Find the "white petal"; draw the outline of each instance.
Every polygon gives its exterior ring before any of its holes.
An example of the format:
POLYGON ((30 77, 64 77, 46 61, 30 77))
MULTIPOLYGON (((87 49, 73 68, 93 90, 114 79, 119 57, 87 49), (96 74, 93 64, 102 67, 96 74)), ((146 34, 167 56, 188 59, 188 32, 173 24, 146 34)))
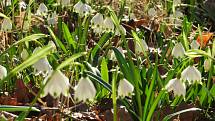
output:
POLYGON ((182 71, 181 75, 181 79, 183 80, 187 80, 189 83, 190 84, 197 82, 197 83, 201 83, 201 73, 200 72, 196 67, 192 66, 188 66, 187 68, 182 71))
POLYGON ((111 18, 110 17, 106 17, 104 21, 104 28, 107 32, 115 30, 114 29, 114 24, 111 18))
MULTIPOLYGON (((120 24, 120 28, 121 30, 123 35, 126 35, 126 29, 121 25, 120 24)), ((119 30, 117 28, 115 33, 118 37, 119 36, 121 35, 119 30)))
POLYGON ((38 8, 37 11, 36 15, 45 16, 47 15, 48 11, 48 9, 44 3, 41 3, 38 8))
POLYGON ((182 58, 184 56, 185 52, 185 50, 182 44, 181 43, 177 43, 174 47, 172 51, 172 55, 177 58, 182 58))
POLYGON ((170 80, 166 86, 165 87, 169 92, 172 91, 173 91, 174 95, 177 96, 175 95, 181 96, 181 95, 185 97, 186 93, 186 88, 185 83, 184 83, 180 80, 176 78, 171 80, 170 80))
POLYGON ((5 67, 0 65, 0 80, 1 80, 5 77, 7 76, 7 69, 5 67))
POLYGON ((4 31, 8 31, 12 30, 12 24, 11 20, 10 20, 6 18, 4 18, 2 23, 1 26, 1 30, 4 31))
POLYGON ((118 88, 118 95, 121 97, 129 96, 131 93, 132 95, 132 93, 134 89, 133 85, 125 79, 121 79, 123 80, 120 80, 118 88))
POLYGON ((142 41, 140 44, 137 42, 136 41, 135 48, 135 52, 139 53, 142 52, 144 51, 142 50, 147 51, 148 51, 148 46, 145 40, 143 38, 142 41))
POLYGON ((74 98, 79 100, 80 102, 81 100, 86 101, 87 99, 91 100, 95 97, 96 93, 96 90, 93 84, 89 78, 87 77, 83 78, 83 76, 79 81, 79 82, 75 89, 74 98))
POLYGON ((211 60, 210 59, 206 59, 204 62, 204 68, 207 73, 210 69, 211 67, 211 60))
POLYGON ((26 49, 23 49, 21 53, 21 57, 24 61, 25 60, 29 57, 29 54, 26 49))

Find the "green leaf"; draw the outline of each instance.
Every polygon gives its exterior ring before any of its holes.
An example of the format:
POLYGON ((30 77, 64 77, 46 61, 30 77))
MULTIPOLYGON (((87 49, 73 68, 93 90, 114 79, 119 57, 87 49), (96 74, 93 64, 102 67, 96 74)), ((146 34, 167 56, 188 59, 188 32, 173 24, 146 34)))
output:
POLYGON ((47 27, 50 34, 54 40, 58 48, 59 47, 64 51, 62 52, 67 53, 67 51, 63 43, 56 37, 54 33, 51 29, 50 27, 47 27))
POLYGON ((14 112, 21 111, 28 111, 30 108, 31 110, 29 111, 34 111, 39 112, 41 111, 35 107, 25 106, 17 106, 5 105, 1 105, 0 107, 0 111, 14 112))
POLYGON ((215 58, 213 57, 208 53, 202 50, 192 49, 193 50, 189 50, 185 52, 185 56, 186 55, 193 58, 198 57, 206 56, 206 57, 210 58, 215 61, 215 58))
POLYGON ((64 39, 69 43, 67 44, 72 45, 72 46, 75 50, 77 48, 77 44, 75 40, 74 39, 74 38, 71 34, 68 27, 67 26, 63 21, 62 25, 63 29, 63 33, 64 39))

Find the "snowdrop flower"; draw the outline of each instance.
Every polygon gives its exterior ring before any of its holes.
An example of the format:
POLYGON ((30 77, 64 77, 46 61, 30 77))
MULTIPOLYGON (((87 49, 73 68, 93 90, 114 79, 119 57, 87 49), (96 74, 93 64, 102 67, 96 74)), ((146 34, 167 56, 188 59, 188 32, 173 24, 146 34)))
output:
POLYGON ((10 19, 4 18, 2 23, 1 26, 1 30, 5 32, 8 31, 12 30, 12 23, 10 19))
MULTIPOLYGON (((126 29, 121 25, 119 26, 122 31, 122 34, 125 35, 126 35, 126 29)), ((120 36, 121 35, 120 31, 116 28, 116 30, 115 35, 120 36)))
POLYGON ((173 0, 173 4, 176 5, 181 4, 181 0, 173 0))
POLYGON ((55 10, 51 15, 48 15, 47 21, 49 25, 55 25, 57 22, 57 15, 55 10))
POLYGON ((143 50, 146 51, 148 51, 148 46, 144 39, 141 40, 143 41, 139 44, 140 43, 136 42, 135 47, 135 52, 138 53, 143 52, 143 50), (143 47, 143 48, 142 49, 142 47, 143 47))
POLYGON ((7 76, 7 70, 4 66, 0 65, 0 80, 1 80, 7 76))
POLYGON ((105 31, 109 32, 113 32, 114 30, 114 24, 111 18, 110 17, 106 17, 104 21, 104 26, 103 24, 105 31))
POLYGON ((92 12, 92 8, 88 5, 84 3, 80 0, 79 2, 74 5, 74 12, 79 13, 80 16, 82 17, 86 15, 88 15, 92 12))
POLYGON ((44 3, 41 3, 38 8, 36 14, 37 15, 42 16, 46 16, 48 12, 48 9, 44 3))
MULTIPOLYGON (((48 61, 49 60, 45 57, 39 60, 35 63, 33 64, 34 72, 36 76, 40 74, 40 73, 44 74, 42 75, 45 76, 51 72, 52 68, 48 61)), ((35 49, 33 53, 37 52, 37 51, 42 48, 39 47, 35 48, 35 49)))
POLYGON ((10 6, 11 4, 11 0, 3 0, 3 6, 10 6), (5 2, 6 2, 6 3, 5 4, 5 2))
POLYGON ((104 20, 103 15, 101 13, 97 13, 91 20, 92 28, 94 31, 94 32, 99 34, 102 33, 103 29, 104 22, 103 24, 104 20))
POLYGON ((67 6, 70 5, 70 0, 57 0, 57 3, 63 5, 63 6, 67 6))
POLYGON ((211 67, 211 60, 210 59, 206 59, 204 62, 204 68, 207 73, 210 69, 211 67))
POLYGON ((171 79, 165 87, 165 88, 168 92, 173 91, 175 97, 176 96, 181 96, 181 94, 184 98, 186 94, 186 88, 185 83, 183 83, 180 79, 174 78, 176 79, 171 79))
POLYGON ((23 49, 21 53, 22 54, 20 54, 22 59, 25 60, 29 57, 29 54, 27 50, 25 49, 23 49))
POLYGON ((188 66, 187 68, 182 71, 181 75, 181 79, 185 81, 187 80, 189 84, 192 84, 196 82, 201 84, 201 74, 199 70, 194 66, 188 66))
POLYGON ((185 52, 185 50, 182 44, 181 43, 180 41, 179 43, 177 43, 174 47, 172 51, 172 55, 177 58, 182 58, 184 56, 185 52))
POLYGON ((65 96, 69 96, 69 90, 70 86, 69 79, 59 70, 55 70, 57 71, 53 71, 49 74, 50 75, 46 77, 43 83, 46 84, 43 91, 42 96, 43 97, 47 95, 48 93, 55 98, 59 97, 61 93, 65 96))
POLYGON ((198 49, 200 46, 200 44, 195 40, 193 40, 191 44, 191 49, 198 49))
POLYGON ((183 18, 184 16, 182 12, 178 10, 176 10, 175 13, 175 15, 171 14, 170 17, 170 22, 174 24, 176 26, 181 26, 182 22, 183 21, 179 18, 183 18))
POLYGON ((134 90, 134 86, 127 80, 125 79, 121 79, 123 80, 120 80, 118 88, 118 96, 123 98, 123 97, 131 95, 134 90))
POLYGON ((93 98, 94 98, 96 94, 96 90, 93 84, 89 78, 87 77, 82 77, 79 81, 76 87, 75 88, 74 98, 78 100, 79 101, 83 100, 84 102, 88 99, 89 100, 93 100, 93 98))
POLYGON ((19 2, 19 7, 20 9, 24 9, 24 11, 27 7, 27 5, 24 1, 20 1, 22 2, 19 2))
POLYGON ((148 11, 148 13, 149 17, 153 17, 157 15, 157 11, 153 8, 150 8, 148 11))

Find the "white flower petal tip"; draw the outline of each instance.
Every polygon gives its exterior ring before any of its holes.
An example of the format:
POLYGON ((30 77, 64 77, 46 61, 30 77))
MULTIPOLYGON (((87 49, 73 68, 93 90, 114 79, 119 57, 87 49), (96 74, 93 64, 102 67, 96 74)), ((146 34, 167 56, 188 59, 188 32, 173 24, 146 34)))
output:
POLYGON ((12 29, 12 23, 10 19, 4 18, 2 23, 1 26, 1 30, 5 32, 13 30, 12 29))
POLYGON ((48 12, 48 9, 44 3, 41 3, 38 8, 36 14, 37 15, 42 16, 46 16, 48 12))
POLYGON ((54 12, 50 15, 48 16, 47 21, 49 25, 53 25, 57 24, 57 16, 56 11, 54 12))
POLYGON ((93 17, 91 20, 91 25, 93 26, 91 26, 94 32, 94 33, 101 34, 103 32, 104 26, 104 19, 102 14, 100 13, 98 13, 94 16, 93 17))
POLYGON ((187 68, 182 71, 181 75, 181 79, 185 81, 188 81, 189 84, 192 84, 196 82, 200 84, 202 84, 201 79, 201 74, 199 70, 194 66, 188 66, 187 68))
POLYGON ((168 92, 173 91, 175 97, 176 96, 181 96, 181 94, 184 98, 186 94, 186 87, 185 83, 184 83, 179 79, 175 78, 175 79, 170 80, 166 86, 165 87, 165 88, 168 92))
POLYGON ((135 47, 135 51, 136 53, 140 53, 144 51, 148 51, 148 49, 149 49, 147 44, 145 40, 143 38, 141 42, 141 43, 136 42, 135 47))
POLYGON ((104 21, 104 25, 102 26, 104 26, 104 30, 108 32, 113 32, 114 31, 114 27, 115 27, 113 22, 111 18, 110 17, 106 17, 104 21))
POLYGON ((118 88, 118 96, 124 98, 125 96, 129 96, 132 95, 133 91, 134 91, 134 87, 128 80, 124 79, 123 79, 121 80, 120 80, 118 88))
MULTIPOLYGON (((32 65, 34 69, 34 73, 37 77, 40 73, 41 74, 44 76, 47 76, 52 70, 52 68, 48 61, 49 60, 45 57, 39 60, 35 63, 32 65)), ((41 47, 38 47, 34 49, 33 53, 37 52, 40 48, 41 47)))
POLYGON ((45 79, 43 83, 46 84, 44 88, 43 92, 41 96, 42 97, 47 96, 45 95, 49 94, 55 98, 59 97, 60 95, 61 94, 67 97, 70 96, 69 91, 70 85, 69 80, 61 71, 57 70, 58 71, 52 71, 45 79))
POLYGON ((92 12, 92 8, 88 5, 84 3, 80 0, 79 2, 75 4, 73 9, 74 11, 75 12, 79 14, 81 18, 82 17, 83 17, 90 14, 92 12))
POLYGON ((120 36, 121 35, 120 31, 121 30, 123 35, 126 35, 126 29, 121 25, 119 26, 120 30, 119 29, 116 29, 115 35, 120 36))
POLYGON ((208 72, 210 70, 211 66, 211 60, 210 59, 206 59, 204 62, 204 66, 205 72, 208 72))
POLYGON ((27 5, 24 1, 20 1, 19 3, 19 7, 20 9, 24 9, 24 11, 27 7, 27 5))
POLYGON ((93 84, 89 78, 87 77, 82 77, 79 81, 76 87, 75 88, 74 98, 78 101, 82 101, 86 102, 87 100, 92 101, 94 98, 96 94, 96 90, 93 84))
POLYGON ((177 43, 174 47, 172 51, 172 55, 177 58, 181 58, 184 57, 185 51, 185 50, 182 44, 181 43, 177 43))
POLYGON ((20 55, 22 59, 22 60, 26 60, 29 56, 29 54, 27 50, 25 49, 23 49, 20 55))
POLYGON ((0 65, 0 80, 1 80, 7 76, 7 69, 3 66, 0 65))
POLYGON ((193 40, 191 44, 190 43, 191 49, 197 49, 201 46, 200 45, 196 40, 193 40))

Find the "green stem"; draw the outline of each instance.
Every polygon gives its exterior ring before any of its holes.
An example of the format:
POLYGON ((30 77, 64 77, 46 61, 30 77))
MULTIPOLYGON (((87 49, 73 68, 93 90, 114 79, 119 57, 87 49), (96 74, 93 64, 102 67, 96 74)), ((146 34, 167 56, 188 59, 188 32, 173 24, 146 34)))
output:
POLYGON ((114 113, 113 114, 114 120, 112 121, 117 121, 117 101, 116 88, 117 72, 118 71, 116 71, 113 77, 112 86, 112 95, 113 107, 114 113))

